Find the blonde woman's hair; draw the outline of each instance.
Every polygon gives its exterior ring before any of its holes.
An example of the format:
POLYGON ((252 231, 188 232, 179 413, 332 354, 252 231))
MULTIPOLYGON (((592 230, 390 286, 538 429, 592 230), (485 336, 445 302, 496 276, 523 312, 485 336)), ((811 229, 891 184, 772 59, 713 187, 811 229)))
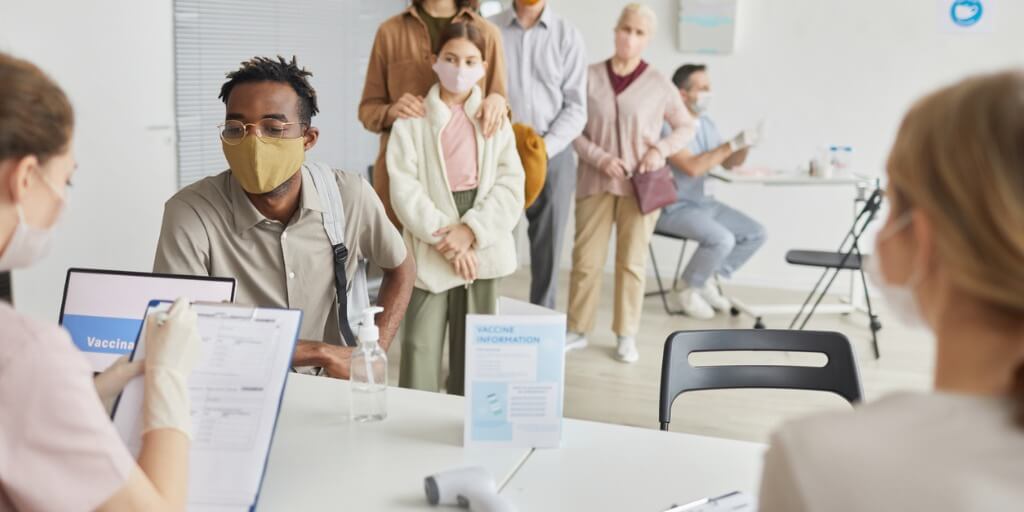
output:
MULTIPOLYGON (((937 252, 951 270, 951 278, 958 292, 971 296, 1013 319, 1024 319, 1024 69, 972 77, 928 95, 916 103, 905 117, 891 152, 887 166, 894 211, 903 211, 913 208, 921 210, 933 224, 937 252)), ((1017 371, 1016 394, 1024 411, 1024 370, 1024 366, 1017 371)))
POLYGON ((657 25, 657 18, 656 14, 652 8, 645 4, 639 3, 628 3, 622 10, 616 24, 617 28, 621 26, 627 17, 631 15, 636 15, 641 16, 647 19, 649 24, 649 32, 653 34, 657 25))

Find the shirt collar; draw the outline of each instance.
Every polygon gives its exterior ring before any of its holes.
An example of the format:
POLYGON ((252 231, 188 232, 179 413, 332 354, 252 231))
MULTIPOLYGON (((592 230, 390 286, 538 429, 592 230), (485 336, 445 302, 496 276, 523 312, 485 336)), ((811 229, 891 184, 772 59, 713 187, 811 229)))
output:
MULTIPOLYGON (((439 133, 450 121, 452 114, 451 110, 440 97, 440 84, 435 83, 428 92, 425 101, 427 108, 427 120, 432 126, 435 133, 439 133)), ((469 97, 463 105, 463 111, 473 124, 479 129, 476 114, 482 103, 483 97, 482 93, 478 85, 474 85, 469 97)))
MULTIPOLYGON (((504 18, 498 18, 499 23, 498 24, 502 26, 520 26, 516 13, 514 4, 498 16, 504 16, 504 18)), ((550 5, 546 5, 536 25, 548 28, 555 19, 555 14, 551 9, 550 5)))
MULTIPOLYGON (((473 9, 467 6, 459 8, 458 9, 452 20, 461 19, 466 16, 472 20, 473 9)), ((410 2, 410 4, 404 12, 406 14, 422 22, 421 16, 417 10, 415 3, 410 2)))
MULTIPOLYGON (((236 232, 240 235, 259 224, 268 220, 252 203, 248 196, 233 175, 229 172, 230 190, 231 199, 233 206, 233 219, 236 232)), ((319 196, 313 184, 307 167, 304 163, 301 169, 302 176, 300 196, 299 215, 303 215, 305 211, 324 212, 319 196)))

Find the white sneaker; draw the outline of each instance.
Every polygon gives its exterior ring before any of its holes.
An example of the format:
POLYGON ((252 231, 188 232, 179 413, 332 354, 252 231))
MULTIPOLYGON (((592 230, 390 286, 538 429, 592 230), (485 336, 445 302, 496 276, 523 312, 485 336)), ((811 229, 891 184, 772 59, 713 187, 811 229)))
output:
POLYGON ((584 348, 589 344, 585 334, 576 332, 570 332, 572 331, 566 333, 566 339, 565 352, 584 348))
POLYGON ((717 286, 709 280, 701 290, 700 288, 700 296, 715 310, 721 312, 729 311, 731 309, 732 305, 728 298, 727 298, 721 294, 717 286))
POLYGON ((634 363, 638 361, 639 355, 636 345, 635 338, 630 336, 618 336, 617 343, 616 358, 620 361, 626 363, 634 363))
POLYGON ((689 287, 678 293, 678 296, 682 310, 687 315, 697 319, 706 320, 714 318, 715 315, 714 310, 702 296, 700 289, 689 287))

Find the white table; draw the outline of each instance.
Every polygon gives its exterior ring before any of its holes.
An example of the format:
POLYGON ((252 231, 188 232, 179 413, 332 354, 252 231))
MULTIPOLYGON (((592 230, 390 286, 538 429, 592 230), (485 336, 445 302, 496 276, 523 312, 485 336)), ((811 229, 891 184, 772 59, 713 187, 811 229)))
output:
POLYGON ((388 420, 374 424, 358 424, 348 421, 348 382, 329 378, 290 374, 257 508, 261 511, 298 510, 347 510, 370 511, 441 510, 427 505, 423 487, 424 477, 435 472, 468 465, 484 466, 494 475, 502 492, 516 504, 519 512, 570 511, 614 511, 659 512, 671 505, 736 490, 756 492, 764 447, 757 444, 569 419, 565 420, 564 448, 543 450, 519 448, 462 448, 464 398, 389 387, 388 420))
POLYGON ((829 178, 811 176, 807 173, 778 171, 770 174, 743 174, 719 167, 710 171, 710 175, 722 181, 729 183, 745 183, 767 185, 849 185, 870 184, 872 178, 853 172, 836 172, 829 178))
POLYGON ((670 506, 738 490, 756 494, 761 473, 762 459, 765 446, 761 444, 577 420, 565 420, 565 442, 561 449, 535 450, 501 493, 511 499, 520 512, 565 511, 606 511, 661 512, 670 506))
POLYGON ((425 498, 423 482, 426 475, 461 466, 478 465, 487 468, 502 484, 528 457, 530 450, 523 448, 464 449, 462 444, 464 405, 462 397, 393 388, 388 389, 388 417, 384 422, 372 424, 352 423, 349 419, 349 383, 342 380, 293 374, 289 377, 258 506, 259 511, 305 510, 310 511, 333 510, 378 511, 430 510, 425 498))

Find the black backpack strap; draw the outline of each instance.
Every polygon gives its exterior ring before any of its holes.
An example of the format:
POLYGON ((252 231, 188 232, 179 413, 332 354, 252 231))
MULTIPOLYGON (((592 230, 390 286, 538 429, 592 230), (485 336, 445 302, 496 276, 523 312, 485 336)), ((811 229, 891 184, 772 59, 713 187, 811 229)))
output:
POLYGON ((334 263, 335 283, 337 298, 337 309, 338 322, 343 343, 347 346, 352 347, 356 345, 356 338, 348 321, 347 288, 347 284, 346 265, 349 254, 348 250, 343 242, 333 246, 334 263))

